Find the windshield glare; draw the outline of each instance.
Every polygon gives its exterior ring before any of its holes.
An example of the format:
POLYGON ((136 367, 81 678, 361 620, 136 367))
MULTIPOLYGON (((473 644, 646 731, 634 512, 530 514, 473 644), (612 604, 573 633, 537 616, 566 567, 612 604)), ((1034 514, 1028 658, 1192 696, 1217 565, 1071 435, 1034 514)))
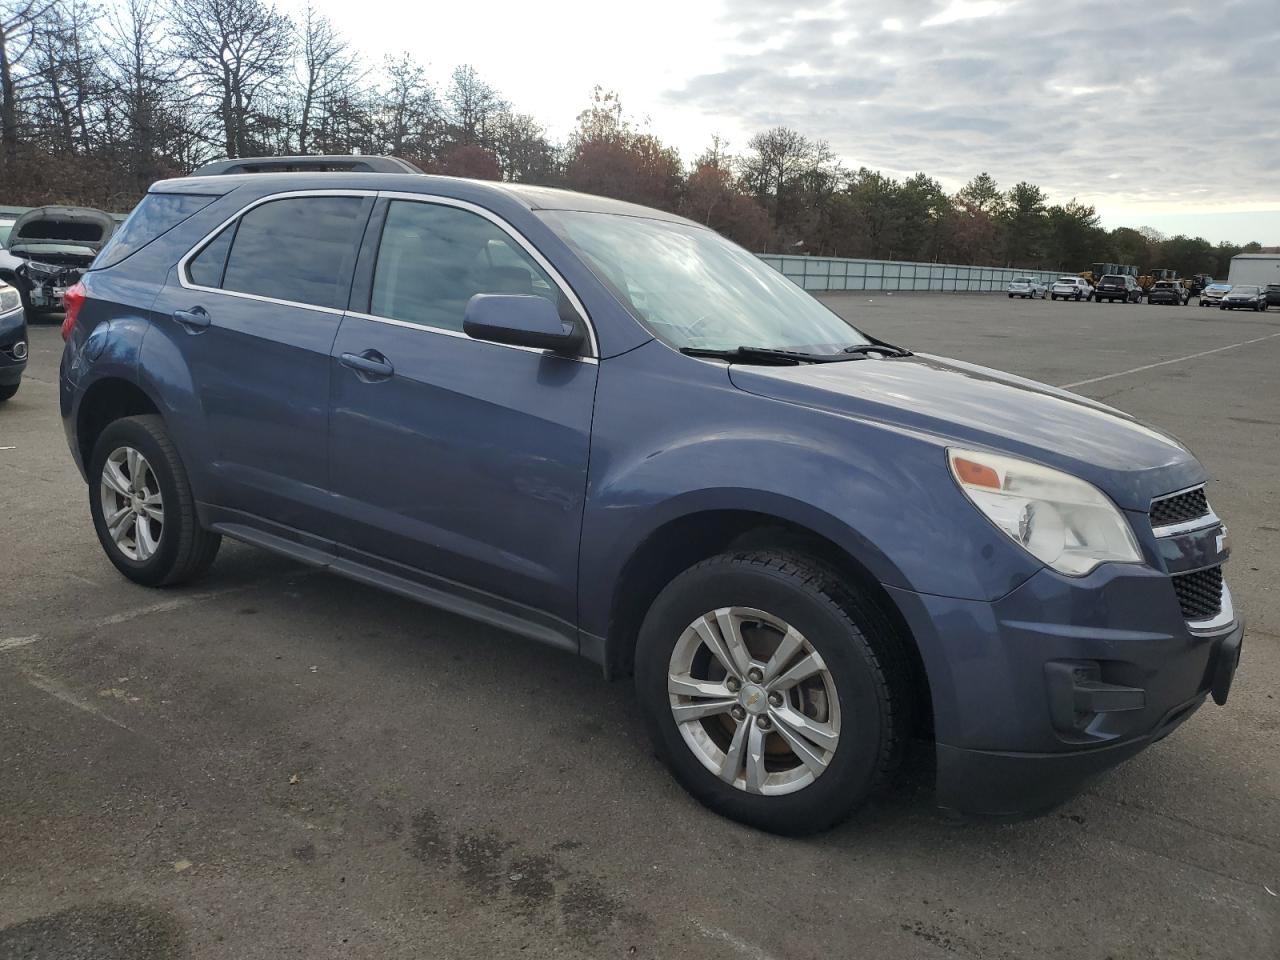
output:
POLYGON ((710 230, 691 225, 623 215, 569 211, 545 211, 540 214, 652 334, 673 347, 730 350, 743 346, 832 354, 848 346, 870 342, 852 326, 752 254, 710 230))

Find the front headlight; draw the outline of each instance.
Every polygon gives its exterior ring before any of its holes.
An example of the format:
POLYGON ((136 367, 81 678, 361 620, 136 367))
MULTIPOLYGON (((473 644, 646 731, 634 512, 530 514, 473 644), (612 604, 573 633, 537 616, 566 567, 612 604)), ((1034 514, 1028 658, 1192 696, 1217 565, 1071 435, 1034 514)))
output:
POLYGON ((966 496, 990 520, 1010 538, 1042 562, 1061 573, 1081 577, 1103 562, 1142 562, 1142 557, 1129 523, 1111 500, 1094 486, 1072 475, 1021 459, 977 451, 951 449, 947 451, 952 474, 966 496))
POLYGON ((6 314, 18 308, 21 304, 21 300, 19 292, 13 288, 6 285, 0 288, 0 314, 6 314))

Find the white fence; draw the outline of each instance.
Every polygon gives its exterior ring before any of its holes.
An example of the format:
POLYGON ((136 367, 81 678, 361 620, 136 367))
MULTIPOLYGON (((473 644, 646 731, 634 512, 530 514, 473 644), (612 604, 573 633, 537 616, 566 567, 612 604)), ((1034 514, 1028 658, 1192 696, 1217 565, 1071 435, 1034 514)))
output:
POLYGON ((1034 277, 1048 284, 1064 273, 1060 272, 1019 270, 1007 268, 944 264, 764 254, 759 258, 805 289, 813 291, 850 290, 1004 292, 1009 282, 1017 277, 1034 277))

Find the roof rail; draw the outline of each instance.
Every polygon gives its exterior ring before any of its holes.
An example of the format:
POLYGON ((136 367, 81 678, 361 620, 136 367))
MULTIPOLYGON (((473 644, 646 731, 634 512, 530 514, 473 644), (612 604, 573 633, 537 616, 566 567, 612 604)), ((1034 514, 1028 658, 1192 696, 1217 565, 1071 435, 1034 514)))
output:
POLYGON ((358 172, 419 174, 423 172, 413 164, 397 157, 353 155, 317 155, 226 159, 209 162, 192 172, 189 176, 210 176, 249 173, 284 172, 358 172))

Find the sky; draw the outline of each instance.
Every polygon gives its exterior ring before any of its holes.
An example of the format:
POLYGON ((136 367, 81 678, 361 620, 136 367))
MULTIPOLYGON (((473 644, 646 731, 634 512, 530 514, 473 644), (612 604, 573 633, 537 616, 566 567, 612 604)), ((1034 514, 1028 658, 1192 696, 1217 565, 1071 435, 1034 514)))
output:
MULTIPOLYGON (((655 0, 612 4, 598 0, 485 0, 480 4, 429 4, 384 0, 348 0, 310 0, 371 60, 408 50, 442 83, 456 64, 470 63, 520 111, 530 113, 558 139, 568 134, 597 84, 620 94, 624 110, 691 161, 719 134, 733 152, 745 152, 752 133, 780 124, 827 142, 847 167, 867 166, 898 177, 922 170, 953 191, 984 169, 1006 188, 1023 179, 1039 184, 1055 203, 1075 198, 1096 206, 1105 227, 1142 226, 1219 240, 1280 245, 1280 15, 1276 0, 1127 3, 1122 0, 829 0, 655 0)), ((297 11, 307 0, 278 0, 283 9, 297 11)))

